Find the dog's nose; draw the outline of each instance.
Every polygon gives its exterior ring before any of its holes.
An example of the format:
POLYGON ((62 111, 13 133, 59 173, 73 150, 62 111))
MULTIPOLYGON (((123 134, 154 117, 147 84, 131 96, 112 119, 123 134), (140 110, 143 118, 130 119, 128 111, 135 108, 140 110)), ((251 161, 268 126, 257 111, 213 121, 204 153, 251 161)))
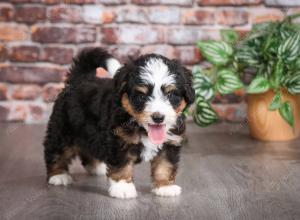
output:
POLYGON ((165 116, 158 112, 154 112, 156 113, 153 113, 151 117, 152 117, 152 120, 156 123, 162 123, 164 120, 165 116))

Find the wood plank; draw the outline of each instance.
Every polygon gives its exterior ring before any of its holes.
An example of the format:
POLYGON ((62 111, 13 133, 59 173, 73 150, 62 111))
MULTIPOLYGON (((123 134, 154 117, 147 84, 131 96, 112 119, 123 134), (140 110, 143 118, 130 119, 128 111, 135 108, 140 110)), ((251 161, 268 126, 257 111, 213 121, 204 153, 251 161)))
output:
POLYGON ((46 126, 37 125, 9 124, 0 124, 0 219, 281 219, 300 219, 300 140, 284 143, 264 143, 251 139, 245 126, 237 124, 232 125, 221 124, 205 129, 199 128, 192 124, 188 125, 188 142, 184 148, 182 156, 182 160, 177 183, 183 187, 183 194, 177 198, 160 198, 151 194, 150 170, 148 162, 138 165, 135 170, 135 181, 139 195, 137 199, 124 201, 108 197, 107 190, 108 185, 105 177, 94 177, 88 176, 76 160, 73 165, 71 171, 76 181, 73 186, 63 187, 47 186, 45 179, 45 169, 43 161, 43 151, 42 142, 46 126))

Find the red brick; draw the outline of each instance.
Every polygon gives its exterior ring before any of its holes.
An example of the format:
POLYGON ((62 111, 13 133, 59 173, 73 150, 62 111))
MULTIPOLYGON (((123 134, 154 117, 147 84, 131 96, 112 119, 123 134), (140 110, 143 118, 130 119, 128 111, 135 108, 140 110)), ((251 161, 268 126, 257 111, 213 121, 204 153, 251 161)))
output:
POLYGON ((185 11, 182 13, 182 22, 183 24, 196 25, 203 25, 214 24, 215 21, 214 14, 213 10, 194 9, 190 9, 185 11))
POLYGON ((113 23, 115 20, 116 16, 115 12, 111 10, 111 11, 109 10, 107 10, 103 12, 102 15, 101 20, 102 18, 102 23, 106 24, 109 23, 113 23))
POLYGON ((101 3, 107 5, 116 5, 123 4, 127 3, 127 0, 97 0, 98 3, 101 3))
POLYGON ((43 21, 46 19, 46 9, 45 7, 33 6, 21 6, 16 7, 16 12, 15 17, 16 21, 21 22, 30 23, 34 23, 38 22, 43 21))
POLYGON ((161 7, 151 7, 149 10, 149 20, 151 23, 162 24, 176 24, 180 23, 180 12, 179 8, 173 7, 159 6, 161 7))
POLYGON ((131 7, 126 8, 122 8, 116 12, 116 21, 119 23, 129 22, 136 23, 146 23, 148 22, 148 18, 146 9, 144 8, 129 6, 131 7))
POLYGON ((40 59, 40 60, 44 61, 51 62, 59 64, 70 64, 74 55, 74 52, 72 48, 61 47, 55 46, 47 46, 49 47, 44 47, 41 52, 40 59))
POLYGON ((191 27, 171 27, 173 28, 169 28, 166 35, 168 43, 178 45, 185 45, 189 44, 191 45, 195 45, 198 40, 218 39, 220 38, 220 34, 218 30, 214 29, 210 29, 204 28, 203 29, 191 27))
POLYGON ((27 40, 29 37, 29 32, 28 27, 24 26, 25 25, 9 24, 1 24, 0 29, 0 40, 5 41, 18 41, 27 40))
POLYGON ((39 47, 35 46, 13 46, 10 51, 9 57, 11 61, 28 62, 33 62, 38 60, 39 54, 39 47))
POLYGON ((91 27, 84 25, 86 26, 78 26, 74 27, 66 26, 68 27, 54 26, 36 26, 32 27, 32 37, 33 41, 35 41, 43 43, 84 43, 95 42, 96 38, 96 31, 95 27, 91 27))
POLYGON ((0 121, 7 121, 8 117, 11 107, 8 105, 6 105, 0 104, 0 121))
POLYGON ((8 97, 7 96, 8 88, 6 84, 2 83, 0 83, 0 101, 5 100, 7 100, 8 97))
POLYGON ((137 58, 140 54, 140 48, 139 46, 131 45, 121 45, 117 46, 113 46, 109 48, 109 52, 113 54, 116 58, 124 62, 128 61, 128 58, 137 58))
POLYGON ((68 22, 77 23, 82 21, 82 10, 79 6, 63 5, 57 5, 49 9, 49 17, 51 22, 68 22))
POLYGON ((230 5, 256 5, 262 3, 262 0, 198 0, 198 3, 201 5, 210 6, 220 6, 225 5, 223 6, 230 5))
POLYGON ((64 3, 67 4, 75 4, 79 5, 90 4, 97 3, 101 0, 43 0, 43 3, 51 5, 60 4, 64 3))
POLYGON ((37 85, 16 85, 18 86, 13 86, 12 93, 12 97, 13 99, 22 100, 34 100, 40 96, 41 92, 41 87, 40 87, 37 85))
POLYGON ((3 65, 1 66, 0 67, 0 81, 6 82, 17 83, 34 83, 41 84, 49 82, 60 82, 63 78, 64 75, 66 71, 63 68, 55 66, 45 66, 47 65, 39 66, 20 66, 12 65, 14 66, 7 65, 3 65))
POLYGON ((108 27, 102 28, 102 32, 103 36, 102 41, 105 43, 112 44, 116 43, 133 44, 139 44, 156 43, 160 43, 164 41, 164 36, 162 31, 160 28, 154 27, 135 25, 123 25, 125 26, 113 27, 108 27))
POLYGON ((41 103, 33 103, 29 104, 30 119, 30 122, 41 122, 45 121, 45 116, 46 108, 45 104, 41 103))
POLYGON ((279 21, 283 19, 285 15, 280 9, 268 8, 252 8, 254 9, 249 9, 250 19, 250 20, 252 24, 265 22, 272 21, 279 21))
POLYGON ((225 104, 227 105, 213 104, 213 107, 216 112, 217 112, 221 120, 223 120, 231 122, 239 122, 244 121, 247 117, 246 109, 246 105, 243 103, 239 104, 225 104))
POLYGON ((184 46, 182 47, 176 47, 175 50, 175 54, 176 58, 182 62, 183 64, 190 65, 198 64, 202 59, 200 52, 198 48, 194 46, 184 46))
POLYGON ((175 51, 174 47, 167 45, 148 45, 150 46, 146 46, 141 49, 141 54, 147 54, 154 53, 162 55, 168 57, 170 59, 174 59, 175 57, 175 51))
POLYGON ((55 83, 47 83, 43 88, 43 94, 42 92, 43 99, 46 103, 50 103, 55 101, 58 95, 62 90, 64 88, 64 84, 62 83, 59 84, 55 83))
POLYGON ((88 4, 95 3, 99 0, 62 0, 64 3, 69 4, 88 4))
POLYGON ((14 16, 14 10, 12 6, 10 5, 1 5, 0 8, 0 21, 9 21, 13 20, 14 16))
POLYGON ((39 3, 42 1, 40 0, 10 0, 11 3, 39 3))
POLYGON ((240 103, 244 101, 245 100, 245 96, 243 94, 239 93, 234 93, 236 94, 220 95, 216 95, 213 101, 213 103, 220 104, 239 103, 240 103))
POLYGON ((0 44, 0 62, 6 61, 8 58, 8 52, 6 46, 4 44, 0 44))
POLYGON ((227 25, 240 25, 247 24, 248 22, 248 14, 245 10, 233 9, 221 9, 223 10, 219 10, 216 14, 216 19, 218 24, 227 25))
POLYGON ((26 120, 28 113, 27 109, 27 105, 24 103, 14 103, 10 106, 12 106, 10 113, 8 117, 9 122, 10 121, 23 122, 26 120))
POLYGON ((173 5, 188 6, 192 6, 193 2, 193 0, 132 0, 133 3, 141 5, 152 5, 156 4, 169 5, 173 5))

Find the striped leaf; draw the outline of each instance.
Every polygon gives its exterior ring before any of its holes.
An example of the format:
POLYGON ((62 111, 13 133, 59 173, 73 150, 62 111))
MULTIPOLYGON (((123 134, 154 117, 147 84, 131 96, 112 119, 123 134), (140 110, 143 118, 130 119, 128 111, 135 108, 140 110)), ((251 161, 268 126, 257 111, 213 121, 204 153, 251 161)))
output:
POLYGON ((227 69, 224 69, 219 72, 218 71, 217 81, 215 87, 217 91, 221 94, 228 94, 234 92, 234 91, 243 87, 243 84, 239 78, 236 73, 231 70, 227 69))
POLYGON ((259 64, 260 62, 260 61, 256 52, 252 49, 248 47, 244 47, 237 52, 236 56, 239 62, 240 62, 249 66, 255 66, 259 64))
POLYGON ((214 111, 209 102, 206 101, 203 97, 199 96, 196 99, 196 108, 193 115, 194 119, 194 120, 199 126, 204 127, 209 125, 217 121, 218 117, 216 112, 214 111))
POLYGON ((300 92, 300 72, 297 72, 297 73, 287 78, 284 83, 285 83, 285 85, 288 90, 291 94, 299 94, 300 92))
POLYGON ((278 56, 285 60, 289 62, 296 60, 299 56, 300 50, 300 32, 297 32, 290 37, 289 37, 279 46, 278 51, 278 56))
POLYGON ((283 103, 279 109, 279 112, 280 114, 287 123, 292 127, 294 127, 294 116, 293 109, 290 103, 288 101, 284 103, 283 103))
POLYGON ((274 70, 272 72, 271 76, 269 80, 269 82, 270 86, 274 89, 278 89, 281 85, 280 84, 281 80, 283 77, 283 73, 284 69, 283 62, 281 59, 279 59, 274 67, 273 66, 274 70))
POLYGON ((270 89, 270 85, 269 84, 268 79, 261 75, 257 75, 252 81, 250 85, 248 86, 247 93, 252 94, 263 93, 269 90, 270 89))
POLYGON ((195 92, 196 94, 201 96, 208 100, 212 99, 214 95, 213 85, 210 79, 207 77, 203 75, 199 72, 194 75, 194 83, 193 88, 194 86, 195 92))
POLYGON ((197 43, 197 44, 201 51, 201 52, 206 59, 213 64, 218 66, 222 66, 227 64, 230 60, 231 57, 233 53, 233 49, 228 43, 221 41, 201 41, 197 43))

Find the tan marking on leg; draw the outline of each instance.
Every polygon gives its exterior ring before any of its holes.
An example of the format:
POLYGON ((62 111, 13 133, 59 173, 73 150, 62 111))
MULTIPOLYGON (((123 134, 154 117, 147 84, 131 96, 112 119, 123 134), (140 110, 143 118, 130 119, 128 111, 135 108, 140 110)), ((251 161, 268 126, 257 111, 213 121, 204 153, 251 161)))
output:
POLYGON ((108 174, 107 172, 108 177, 115 181, 125 180, 128 183, 133 181, 133 162, 129 162, 128 164, 121 168, 116 169, 112 167, 109 167, 108 170, 108 174))
POLYGON ((170 185, 174 184, 175 180, 176 173, 176 169, 165 157, 165 153, 163 153, 161 154, 156 156, 151 162, 151 174, 154 185, 157 187, 163 186, 170 185))
POLYGON ((56 159, 55 159, 54 163, 51 164, 47 166, 47 177, 48 179, 52 176, 59 174, 62 174, 68 172, 68 167, 72 160, 79 152, 79 148, 77 147, 67 147, 61 155, 57 155, 56 159))

